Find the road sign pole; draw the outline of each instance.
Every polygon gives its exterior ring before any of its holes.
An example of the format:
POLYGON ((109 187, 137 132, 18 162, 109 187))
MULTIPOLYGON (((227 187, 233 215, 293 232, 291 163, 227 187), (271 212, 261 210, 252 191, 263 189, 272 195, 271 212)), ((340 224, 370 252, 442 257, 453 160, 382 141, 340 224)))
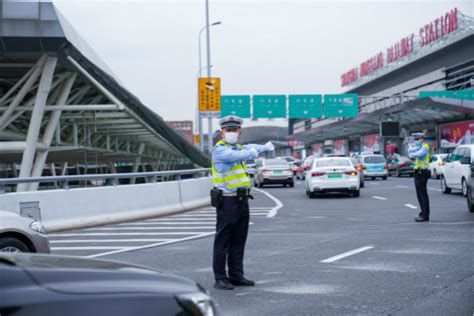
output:
POLYGON ((203 151, 204 151, 204 145, 203 140, 204 142, 203 135, 202 118, 199 112, 199 119, 198 117, 199 125, 199 135, 200 139, 199 142, 200 150, 203 151))
POLYGON ((212 117, 213 116, 209 117, 208 126, 209 131, 208 132, 208 151, 210 155, 212 153, 213 143, 213 139, 212 134, 213 136, 212 129, 212 117))

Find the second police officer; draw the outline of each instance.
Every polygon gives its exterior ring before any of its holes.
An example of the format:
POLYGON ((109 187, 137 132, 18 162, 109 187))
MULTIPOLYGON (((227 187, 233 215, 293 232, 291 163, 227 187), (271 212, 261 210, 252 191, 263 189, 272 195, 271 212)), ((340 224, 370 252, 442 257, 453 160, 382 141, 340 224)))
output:
POLYGON ((418 218, 414 218, 416 222, 428 222, 430 214, 430 207, 428 194, 427 189, 427 183, 431 175, 429 167, 430 155, 430 148, 428 144, 424 142, 424 133, 416 133, 411 135, 413 135, 416 141, 415 143, 415 147, 409 151, 409 158, 415 158, 414 175, 414 179, 417 197, 421 210, 418 218))
POLYGON ((211 192, 212 205, 216 207, 216 232, 213 253, 213 269, 215 281, 214 288, 231 291, 235 286, 254 286, 255 282, 245 278, 243 264, 245 246, 247 238, 249 225, 249 208, 248 199, 252 198, 250 194, 251 182, 244 162, 258 157, 260 153, 274 150, 274 146, 270 141, 264 145, 249 144, 241 146, 238 142, 243 121, 239 116, 228 116, 221 119, 219 123, 221 127, 221 140, 217 142, 212 152, 212 179, 214 188, 211 192), (228 274, 225 267, 228 266, 228 274))

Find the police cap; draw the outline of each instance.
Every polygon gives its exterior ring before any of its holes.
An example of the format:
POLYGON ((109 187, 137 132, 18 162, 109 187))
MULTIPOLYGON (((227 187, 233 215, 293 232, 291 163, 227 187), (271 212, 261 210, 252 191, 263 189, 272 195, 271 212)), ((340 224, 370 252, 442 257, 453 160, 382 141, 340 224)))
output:
POLYGON ((425 134, 423 133, 412 133, 411 136, 412 136, 416 139, 424 138, 425 136, 425 134))
POLYGON ((222 118, 219 122, 221 129, 228 128, 241 128, 242 123, 243 125, 243 120, 239 117, 237 116, 232 115, 222 118))

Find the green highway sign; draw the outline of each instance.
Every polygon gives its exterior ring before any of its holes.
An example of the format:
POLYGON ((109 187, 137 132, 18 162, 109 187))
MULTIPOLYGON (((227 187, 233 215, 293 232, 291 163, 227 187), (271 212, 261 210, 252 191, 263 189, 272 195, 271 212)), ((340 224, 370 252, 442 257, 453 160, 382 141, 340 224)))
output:
POLYGON ((253 95, 253 118, 286 118, 286 95, 253 95))
POLYGON ((474 90, 458 90, 456 93, 456 97, 459 99, 470 100, 474 100, 474 90))
POLYGON ((230 115, 236 115, 242 118, 251 118, 250 107, 250 95, 239 95, 237 96, 221 96, 221 118, 230 115))
POLYGON ((289 118, 322 118, 322 95, 289 95, 289 118))
POLYGON ((337 95, 324 95, 324 114, 326 118, 331 117, 356 117, 358 114, 358 98, 357 94, 339 94, 337 95))
POLYGON ((440 91, 420 91, 419 94, 419 98, 433 97, 438 98, 455 98, 455 91, 451 90, 442 90, 440 91))

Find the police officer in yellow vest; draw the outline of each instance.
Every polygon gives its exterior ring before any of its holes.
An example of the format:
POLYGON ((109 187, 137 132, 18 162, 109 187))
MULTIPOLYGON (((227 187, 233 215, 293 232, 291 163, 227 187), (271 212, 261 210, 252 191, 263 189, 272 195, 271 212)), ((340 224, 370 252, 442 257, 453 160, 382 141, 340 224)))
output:
POLYGON ((429 222, 430 210, 429 199, 427 189, 427 183, 431 175, 429 167, 430 155, 430 148, 428 144, 424 142, 424 133, 416 133, 411 135, 414 136, 416 140, 415 144, 415 148, 409 151, 409 158, 415 158, 414 173, 414 179, 416 190, 417 198, 420 205, 421 211, 418 218, 414 218, 416 222, 429 222))
POLYGON ((221 133, 221 139, 214 148, 212 154, 212 179, 214 188, 211 192, 212 205, 216 207, 217 219, 213 253, 213 269, 215 280, 214 287, 218 289, 231 290, 236 286, 252 286, 256 283, 245 278, 243 266, 244 251, 249 228, 249 210, 248 197, 252 198, 250 194, 251 181, 244 163, 245 161, 257 158, 260 153, 274 150, 274 146, 270 141, 264 145, 247 144, 243 146, 237 143, 240 135, 241 126, 243 122, 241 118, 236 116, 228 116, 220 119, 221 133), (228 267, 228 275, 226 271, 226 263, 228 267))

